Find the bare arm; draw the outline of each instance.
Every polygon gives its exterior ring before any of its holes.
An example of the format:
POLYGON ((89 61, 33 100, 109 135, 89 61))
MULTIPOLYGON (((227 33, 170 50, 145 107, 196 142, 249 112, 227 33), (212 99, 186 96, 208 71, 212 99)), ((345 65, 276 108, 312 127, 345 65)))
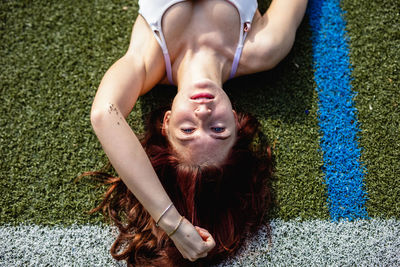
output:
MULTIPOLYGON (((159 218, 171 201, 161 184, 140 142, 128 124, 126 118, 131 111, 139 96, 149 90, 161 79, 164 74, 161 63, 162 55, 156 55, 161 51, 150 49, 154 47, 154 41, 146 30, 140 17, 135 25, 129 50, 125 55, 112 65, 103 78, 96 94, 91 111, 91 120, 93 128, 104 150, 112 164, 125 184, 155 220, 159 218), (155 60, 146 60, 147 52, 154 55, 155 60), (151 77, 147 77, 145 73, 152 73, 151 77), (144 54, 143 47, 148 48, 144 54), (136 42, 138 38, 142 42, 136 42)), ((215 243, 211 236, 204 242, 198 232, 189 221, 184 220, 178 230, 171 238, 184 257, 193 260, 207 255, 208 251, 212 249, 215 243)), ((180 219, 180 214, 173 206, 165 215, 160 222, 160 227, 168 233, 175 229, 180 219)))
POLYGON ((145 152, 136 136, 128 124, 125 119, 130 112, 140 93, 144 82, 144 69, 139 59, 132 56, 126 55, 117 61, 107 72, 103 78, 98 90, 92 106, 91 117, 92 126, 102 146, 110 161, 127 186, 148 211, 153 218, 157 218, 171 201, 163 189, 155 173, 145 152))
POLYGON ((274 0, 265 14, 263 15, 263 19, 267 22, 267 26, 264 30, 264 34, 272 35, 271 48, 271 60, 274 66, 279 62, 288 54, 292 47, 294 42, 297 29, 303 18, 307 4, 307 0, 274 0))
POLYGON ((303 19, 307 4, 307 0, 273 0, 268 9, 263 16, 256 16, 257 21, 249 35, 246 41, 243 53, 245 58, 245 66, 242 74, 246 74, 261 71, 268 70, 274 67, 288 54, 292 47, 295 39, 297 29, 303 19))

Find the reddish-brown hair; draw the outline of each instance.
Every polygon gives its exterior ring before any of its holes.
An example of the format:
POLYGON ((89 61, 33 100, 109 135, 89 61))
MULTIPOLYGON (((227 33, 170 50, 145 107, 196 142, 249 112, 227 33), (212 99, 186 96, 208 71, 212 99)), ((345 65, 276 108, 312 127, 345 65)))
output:
POLYGON ((267 186, 268 180, 272 174, 271 152, 267 146, 255 145, 253 141, 259 130, 259 123, 255 118, 247 114, 238 113, 238 129, 237 140, 230 152, 226 161, 219 166, 200 166, 183 164, 171 148, 165 136, 161 133, 162 125, 162 120, 165 110, 161 109, 152 113, 147 124, 146 136, 141 141, 163 186, 179 212, 195 225, 207 229, 216 241, 216 246, 205 259, 200 259, 193 263, 184 259, 166 234, 160 229, 156 227, 154 221, 143 207, 125 185, 120 178, 109 175, 103 172, 89 172, 85 174, 100 177, 109 185, 102 202, 93 212, 101 210, 115 223, 119 230, 119 234, 111 249, 112 256, 118 260, 126 260, 129 266, 206 266, 233 254, 240 246, 246 234, 254 230, 261 224, 264 213, 268 210, 271 200, 270 192, 267 186))

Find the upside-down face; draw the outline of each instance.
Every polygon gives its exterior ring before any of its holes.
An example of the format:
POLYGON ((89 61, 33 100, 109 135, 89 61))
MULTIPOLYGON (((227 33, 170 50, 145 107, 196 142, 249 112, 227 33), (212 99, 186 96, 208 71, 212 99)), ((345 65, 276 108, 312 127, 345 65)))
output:
POLYGON ((237 134, 237 120, 236 113, 232 109, 231 101, 222 88, 210 80, 202 80, 194 83, 189 87, 180 89, 177 94, 172 104, 171 110, 165 113, 163 125, 163 133, 167 135, 169 141, 173 148, 184 161, 190 164, 202 165, 207 164, 214 164, 218 165, 224 161, 236 140, 237 134))

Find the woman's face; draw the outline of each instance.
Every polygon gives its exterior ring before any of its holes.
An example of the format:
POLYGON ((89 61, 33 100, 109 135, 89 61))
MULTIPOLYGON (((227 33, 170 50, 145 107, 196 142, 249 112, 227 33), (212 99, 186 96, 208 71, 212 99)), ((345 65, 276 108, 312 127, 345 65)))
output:
POLYGON ((177 94, 172 104, 171 110, 166 112, 163 124, 163 133, 167 135, 170 143, 178 154, 183 160, 192 164, 219 164, 225 159, 236 140, 237 134, 237 119, 236 114, 232 109, 231 103, 225 92, 216 84, 209 80, 203 80, 193 84, 191 87, 180 89, 177 94))

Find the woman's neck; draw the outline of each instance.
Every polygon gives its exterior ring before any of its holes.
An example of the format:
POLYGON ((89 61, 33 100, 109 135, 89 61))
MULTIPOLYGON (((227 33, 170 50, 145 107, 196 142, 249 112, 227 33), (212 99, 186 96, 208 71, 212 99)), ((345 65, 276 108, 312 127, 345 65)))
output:
POLYGON ((221 87, 224 81, 226 80, 228 75, 227 70, 227 60, 217 54, 213 51, 208 49, 199 50, 195 52, 189 51, 184 55, 182 60, 179 65, 177 73, 177 81, 178 91, 182 88, 190 87, 193 82, 203 79, 208 79, 214 82, 221 87))

